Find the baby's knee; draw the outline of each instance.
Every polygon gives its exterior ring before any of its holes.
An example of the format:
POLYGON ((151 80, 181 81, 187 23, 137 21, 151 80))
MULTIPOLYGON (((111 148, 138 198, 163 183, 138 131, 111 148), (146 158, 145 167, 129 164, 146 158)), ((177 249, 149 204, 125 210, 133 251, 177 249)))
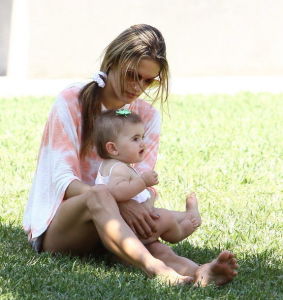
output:
POLYGON ((177 226, 178 223, 175 217, 172 213, 172 212, 166 209, 161 208, 157 208, 159 209, 156 209, 156 213, 160 215, 158 222, 159 220, 161 227, 162 225, 163 231, 171 230, 170 229, 172 228, 176 226, 177 226))

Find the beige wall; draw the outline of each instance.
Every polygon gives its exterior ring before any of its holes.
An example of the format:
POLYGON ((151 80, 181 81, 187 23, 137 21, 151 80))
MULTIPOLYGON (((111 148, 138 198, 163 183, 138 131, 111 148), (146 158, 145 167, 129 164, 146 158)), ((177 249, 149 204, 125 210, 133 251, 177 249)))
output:
POLYGON ((11 16, 12 0, 0 0, 0 76, 4 75, 7 73, 8 61, 9 47, 9 43, 11 24, 11 16))
POLYGON ((140 23, 148 23, 160 29, 166 39, 171 72, 174 77, 240 75, 250 76, 257 75, 283 75, 283 20, 282 16, 283 8, 283 0, 154 0, 105 0, 14 0, 9 63, 9 76, 26 76, 30 78, 72 78, 89 77, 98 67, 99 57, 105 46, 123 30, 130 25, 140 23))

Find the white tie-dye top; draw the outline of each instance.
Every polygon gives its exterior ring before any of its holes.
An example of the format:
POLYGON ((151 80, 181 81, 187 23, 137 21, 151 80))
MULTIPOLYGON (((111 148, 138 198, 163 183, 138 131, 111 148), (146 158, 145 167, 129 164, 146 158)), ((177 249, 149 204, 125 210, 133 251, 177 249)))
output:
MULTIPOLYGON (((81 136, 81 113, 78 99, 79 91, 83 85, 70 87, 60 93, 49 115, 44 131, 38 158, 38 163, 24 216, 23 225, 29 239, 38 237, 47 229, 64 197, 65 191, 69 184, 76 179, 90 185, 94 185, 98 170, 101 160, 94 149, 92 153, 81 160, 79 155, 81 136)), ((135 165, 135 168, 141 172, 153 169, 156 162, 159 142, 160 130, 160 115, 158 111, 148 103, 141 99, 137 99, 126 107, 136 113, 139 114, 145 125, 145 141, 147 148, 144 161, 135 165)))

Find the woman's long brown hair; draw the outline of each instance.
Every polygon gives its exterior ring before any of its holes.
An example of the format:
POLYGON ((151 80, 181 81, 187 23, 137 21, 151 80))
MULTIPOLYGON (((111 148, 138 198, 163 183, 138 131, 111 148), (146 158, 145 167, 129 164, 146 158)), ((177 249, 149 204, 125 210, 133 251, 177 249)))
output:
MULTIPOLYGON (((153 102, 160 98, 162 104, 166 102, 168 97, 168 77, 169 69, 166 57, 166 46, 162 35, 159 30, 149 25, 143 24, 131 26, 123 32, 109 44, 105 51, 104 57, 99 70, 108 74, 111 68, 115 68, 119 74, 121 90, 123 91, 125 86, 126 75, 128 68, 135 70, 137 79, 138 77, 137 70, 140 60, 144 58, 149 58, 154 60, 160 64, 160 71, 159 76, 160 84, 159 88, 155 91, 153 102)), ((92 81, 83 87, 79 95, 79 102, 81 106, 82 121, 81 130, 81 142, 80 155, 82 159, 84 157, 91 152, 94 146, 94 140, 95 120, 97 116, 101 111, 100 93, 101 89, 96 82, 92 81)))

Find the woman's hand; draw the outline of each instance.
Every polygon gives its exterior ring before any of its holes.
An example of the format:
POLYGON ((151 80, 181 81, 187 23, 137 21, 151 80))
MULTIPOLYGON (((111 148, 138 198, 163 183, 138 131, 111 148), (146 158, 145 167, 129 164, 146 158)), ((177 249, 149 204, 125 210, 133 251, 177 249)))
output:
POLYGON ((151 170, 153 171, 147 171, 141 174, 141 176, 145 183, 146 187, 149 187, 155 185, 159 183, 158 180, 158 175, 155 171, 151 170))
POLYGON ((132 199, 127 201, 121 202, 117 202, 119 207, 121 215, 126 222, 137 236, 145 239, 150 237, 153 233, 157 231, 157 227, 154 221, 159 218, 159 215, 155 214, 151 208, 145 203, 139 203, 132 199))

